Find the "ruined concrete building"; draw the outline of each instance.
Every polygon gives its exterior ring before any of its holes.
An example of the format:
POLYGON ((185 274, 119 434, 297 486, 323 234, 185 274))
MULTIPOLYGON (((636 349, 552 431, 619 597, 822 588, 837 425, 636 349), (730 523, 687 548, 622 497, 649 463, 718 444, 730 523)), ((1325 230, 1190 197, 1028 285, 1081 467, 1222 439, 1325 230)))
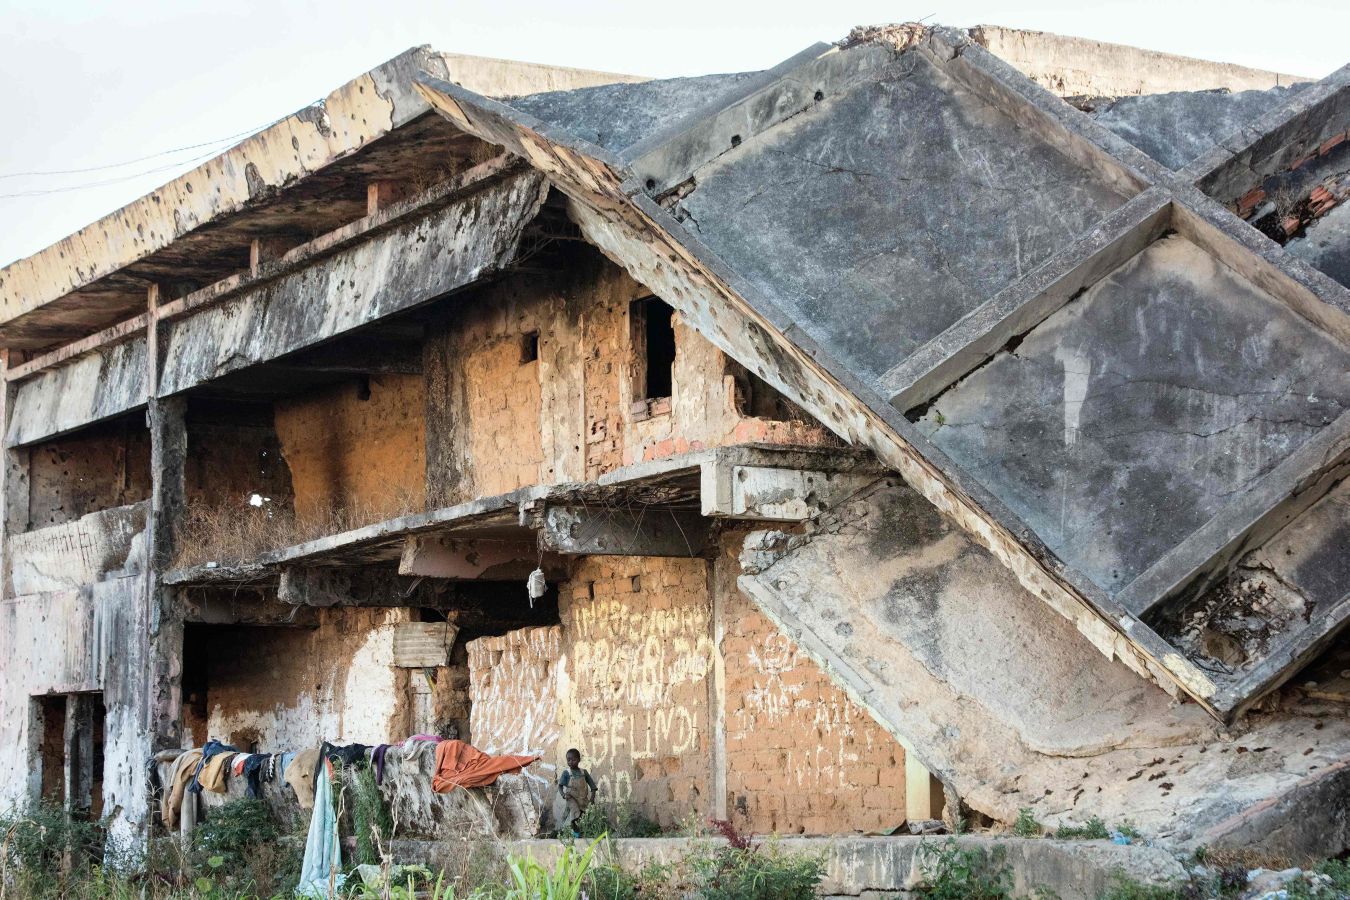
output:
MULTIPOLYGON (((565 748, 579 746, 607 798, 666 826, 713 815, 761 833, 875 832, 930 818, 1009 824, 1024 806, 1048 823, 1127 820, 1158 840, 1336 853, 1350 840, 1350 652, 1339 634, 1350 600, 1350 68, 1319 82, 1020 31, 889 26, 809 48, 769 71, 656 81, 411 50, 119 211, 0 272, 0 339, 5 355, 0 741, 4 801, 50 796, 142 835, 155 819, 147 764, 158 752, 218 739, 253 751, 392 741, 421 732, 456 735, 489 752, 543 754, 512 790, 550 783, 565 748), (548 587, 532 600, 525 581, 538 568, 548 587)), ((392 787, 390 802, 412 836, 455 826, 455 799, 392 787)))

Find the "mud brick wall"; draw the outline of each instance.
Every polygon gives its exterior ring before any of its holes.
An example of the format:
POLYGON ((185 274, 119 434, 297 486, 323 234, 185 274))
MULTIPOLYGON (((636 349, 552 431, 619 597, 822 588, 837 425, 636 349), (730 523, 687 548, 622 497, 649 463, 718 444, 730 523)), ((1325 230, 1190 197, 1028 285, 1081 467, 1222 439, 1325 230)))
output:
POLYGON ((563 657, 559 677, 562 736, 558 749, 579 748, 605 799, 631 802, 646 815, 667 827, 708 812, 712 738, 709 725, 709 695, 713 661, 708 564, 704 560, 627 557, 592 557, 581 560, 561 593, 563 657))
POLYGON ((539 753, 550 768, 559 757, 558 694, 558 675, 562 646, 561 626, 539 626, 512 631, 504 635, 480 638, 467 643, 470 698, 470 729, 474 745, 487 752, 497 754, 539 753))
POLYGON ((293 499, 290 471, 282 454, 280 442, 272 425, 245 424, 207 424, 190 422, 188 429, 188 452, 185 462, 185 479, 189 508, 231 507, 243 508, 254 492, 270 500, 273 509, 290 509, 293 499))
POLYGON ((812 660, 798 653, 795 645, 735 587, 739 564, 735 556, 744 534, 729 531, 723 538, 723 554, 716 562, 715 575, 723 627, 719 649, 724 665, 727 811, 738 827, 761 833, 816 834, 889 829, 905 820, 905 760, 903 748, 864 711, 853 703, 812 660))
MULTIPOLYGON (((639 354, 633 342, 629 305, 651 293, 621 269, 594 254, 582 254, 563 281, 516 274, 469 293, 434 317, 425 343, 427 496, 432 505, 445 506, 534 484, 591 479, 624 465, 735 442, 823 444, 835 439, 794 407, 790 421, 752 416, 743 401, 749 379, 742 370, 676 315, 674 321, 676 348, 671 401, 635 412, 639 354)), ((778 409, 791 404, 765 402, 761 396, 758 410, 778 409)))
POLYGON ((275 418, 276 428, 291 475, 298 520, 322 519, 335 510, 344 510, 350 517, 374 521, 425 507, 424 393, 422 376, 387 375, 368 378, 369 395, 365 397, 361 384, 350 382, 277 403, 275 418))

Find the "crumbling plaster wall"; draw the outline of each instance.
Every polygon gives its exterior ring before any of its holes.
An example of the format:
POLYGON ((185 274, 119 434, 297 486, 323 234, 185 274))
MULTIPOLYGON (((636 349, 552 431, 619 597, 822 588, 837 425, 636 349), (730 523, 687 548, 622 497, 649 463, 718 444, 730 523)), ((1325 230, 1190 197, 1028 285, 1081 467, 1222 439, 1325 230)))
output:
POLYGON ((426 342, 428 500, 434 505, 448 505, 475 497, 503 493, 531 484, 591 479, 626 464, 732 443, 757 442, 817 445, 833 440, 824 429, 804 416, 781 422, 745 414, 739 403, 734 363, 676 315, 675 319, 676 357, 672 372, 673 398, 655 409, 635 410, 638 357, 630 328, 630 303, 652 293, 613 264, 587 251, 568 267, 565 280, 526 275, 508 277, 445 309, 426 342), (537 334, 537 359, 530 337, 537 334))
POLYGON ((209 737, 243 746, 255 742, 262 751, 295 750, 316 746, 322 741, 375 744, 403 736, 407 677, 393 666, 393 641, 396 624, 410 619, 410 610, 342 607, 318 610, 317 627, 229 626, 212 627, 208 636, 207 697, 209 737))
POLYGON ((298 520, 320 520, 340 511, 350 518, 372 521, 422 509, 425 503, 424 406, 422 377, 412 375, 370 376, 365 383, 348 382, 276 403, 275 421, 283 455, 289 467, 295 498, 295 510, 298 520))
POLYGON ((41 695, 101 691, 106 708, 102 808, 110 820, 110 836, 125 847, 138 831, 136 812, 147 807, 144 761, 150 754, 150 741, 144 723, 144 692, 140 685, 149 652, 144 621, 146 582, 140 575, 107 580, 75 590, 21 596, 0 600, 0 657, 7 677, 0 678, 0 770, 8 774, 0 780, 0 809, 20 805, 37 796, 42 775, 35 761, 42 738, 35 719, 33 699, 41 695))
POLYGON ((558 672, 562 650, 562 627, 557 625, 524 628, 499 636, 480 638, 467 643, 472 743, 480 749, 493 754, 537 753, 543 757, 542 768, 551 773, 565 748, 559 748, 558 672))

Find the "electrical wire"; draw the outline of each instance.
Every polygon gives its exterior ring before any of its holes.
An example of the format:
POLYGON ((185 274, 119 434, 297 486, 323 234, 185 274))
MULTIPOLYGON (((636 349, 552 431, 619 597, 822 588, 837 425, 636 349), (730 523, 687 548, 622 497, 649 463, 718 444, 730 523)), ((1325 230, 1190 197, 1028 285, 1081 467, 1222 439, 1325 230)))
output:
POLYGON ((0 180, 14 178, 59 176, 88 173, 126 167, 138 163, 190 150, 217 146, 223 143, 255 134, 283 120, 277 119, 231 135, 201 143, 171 149, 139 157, 121 162, 75 169, 5 173, 0 173, 0 180))

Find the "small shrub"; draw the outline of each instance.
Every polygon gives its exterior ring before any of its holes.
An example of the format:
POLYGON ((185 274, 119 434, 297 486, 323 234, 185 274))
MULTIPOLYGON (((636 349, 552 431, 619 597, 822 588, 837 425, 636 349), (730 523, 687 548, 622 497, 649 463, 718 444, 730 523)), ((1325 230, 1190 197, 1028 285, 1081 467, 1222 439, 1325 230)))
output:
POLYGON ((630 802, 625 800, 617 804, 602 805, 594 803, 587 808, 577 822, 580 837, 593 840, 605 835, 612 838, 638 838, 660 836, 663 832, 660 825, 642 815, 630 802))
POLYGON ((933 900, 1001 900, 1011 897, 1012 874, 1005 862, 1006 848, 999 846, 989 853, 979 847, 963 847, 952 837, 938 844, 925 841, 919 845, 918 862, 925 882, 917 891, 919 896, 933 900))
POLYGON ((1013 833, 1019 837, 1030 838, 1041 837, 1044 832, 1043 826, 1034 816, 1030 808, 1024 808, 1019 809, 1018 815, 1013 827, 1013 833))
POLYGON ((1110 834, 1103 820, 1099 817, 1094 815, 1087 820, 1082 826, 1061 826, 1055 833, 1055 838, 1063 840, 1109 840, 1110 834))
POLYGON ((716 849, 703 865, 694 867, 699 876, 694 883, 698 896, 706 900, 809 900, 815 896, 824 872, 824 862, 821 856, 781 852, 776 844, 743 849, 727 846, 716 849))
POLYGON ((1161 885, 1147 885, 1133 880, 1117 870, 1112 876, 1111 884, 1102 896, 1100 900, 1183 900, 1187 896, 1176 887, 1161 885))
POLYGON ((259 799, 243 799, 230 802, 209 811, 209 818, 193 832, 194 847, 202 855, 208 858, 219 856, 223 858, 226 865, 234 866, 242 862, 258 845, 273 842, 279 835, 279 829, 266 803, 259 799))
POLYGON ((69 816, 61 805, 41 800, 0 815, 0 839, 5 855, 4 863, 17 869, 48 873, 59 870, 68 854, 73 862, 100 862, 103 857, 105 830, 100 823, 69 816))

